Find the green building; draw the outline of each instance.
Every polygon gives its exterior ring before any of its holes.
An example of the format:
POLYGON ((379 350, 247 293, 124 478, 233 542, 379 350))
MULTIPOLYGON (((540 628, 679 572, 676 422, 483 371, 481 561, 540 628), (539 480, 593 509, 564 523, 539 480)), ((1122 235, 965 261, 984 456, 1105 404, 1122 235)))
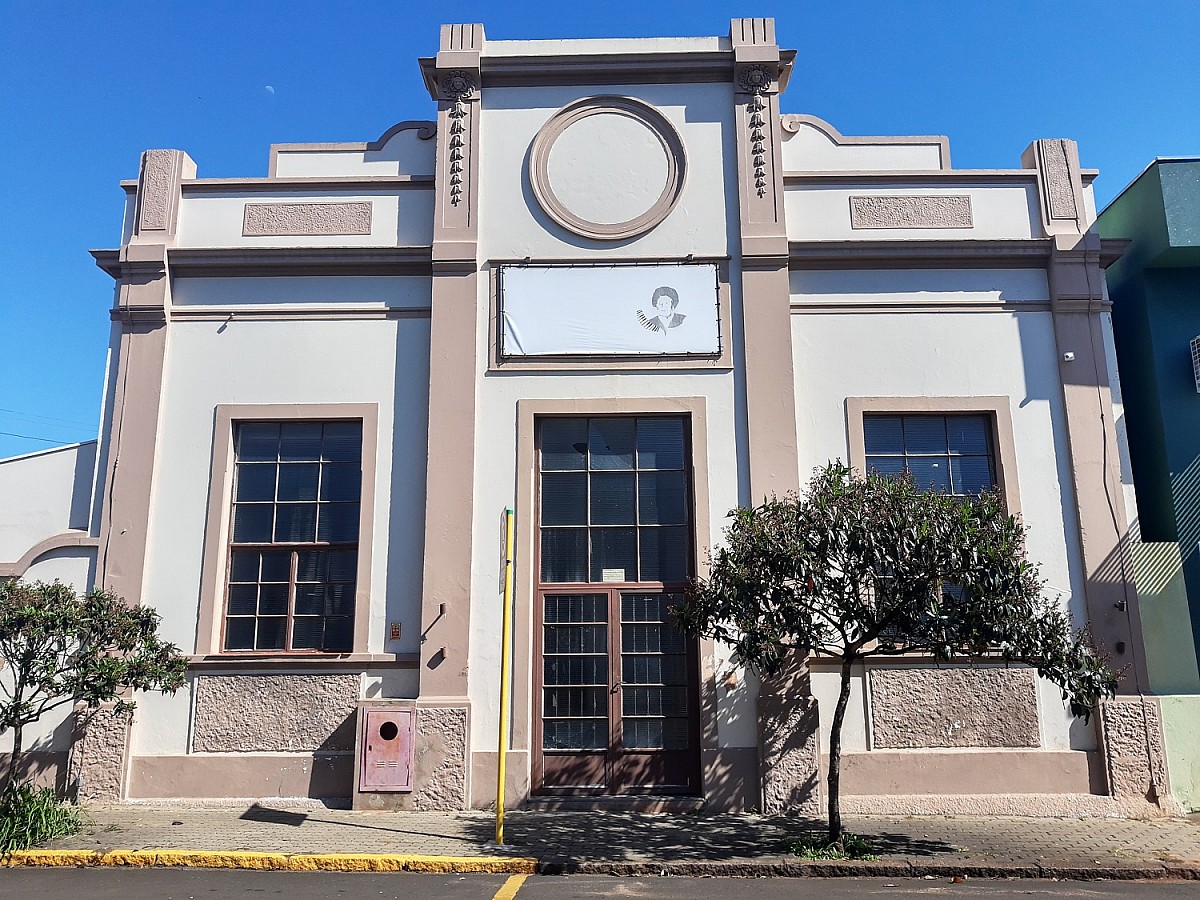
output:
POLYGON ((1200 157, 1156 159, 1098 216, 1101 237, 1130 240, 1127 252, 1106 271, 1124 402, 1125 422, 1137 500, 1136 514, 1141 543, 1132 547, 1144 631, 1151 690, 1160 695, 1173 793, 1191 811, 1200 807, 1200 443, 1200 157))

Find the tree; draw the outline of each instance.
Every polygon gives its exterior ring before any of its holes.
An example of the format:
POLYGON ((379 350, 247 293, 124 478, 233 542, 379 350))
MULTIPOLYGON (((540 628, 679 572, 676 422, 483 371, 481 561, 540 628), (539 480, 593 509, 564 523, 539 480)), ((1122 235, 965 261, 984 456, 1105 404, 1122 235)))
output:
POLYGON ((184 685, 187 661, 175 646, 156 637, 160 617, 151 607, 130 606, 110 592, 94 591, 79 596, 71 586, 60 583, 10 581, 0 582, 0 657, 5 665, 0 675, 0 729, 13 729, 13 749, 8 771, 9 791, 17 784, 17 772, 23 752, 23 729, 46 713, 65 704, 83 702, 90 710, 114 700, 119 711, 129 711, 135 704, 119 697, 127 689, 173 693, 184 685))
POLYGON ((1101 698, 1114 696, 1117 681, 1084 632, 1074 632, 1067 611, 1045 595, 1045 582, 1026 556, 1024 524, 1008 513, 997 493, 962 498, 920 489, 910 476, 859 475, 838 461, 818 470, 802 497, 771 498, 760 507, 733 510, 724 548, 716 550, 708 579, 697 579, 677 614, 682 625, 690 631, 728 643, 738 658, 766 676, 777 674, 788 660, 814 653, 841 660, 840 691, 831 724, 828 775, 828 834, 831 845, 842 839, 839 793, 841 731, 850 694, 852 666, 870 657, 920 653, 942 662, 961 660, 1028 664, 1059 687, 1073 714, 1087 719, 1101 698))

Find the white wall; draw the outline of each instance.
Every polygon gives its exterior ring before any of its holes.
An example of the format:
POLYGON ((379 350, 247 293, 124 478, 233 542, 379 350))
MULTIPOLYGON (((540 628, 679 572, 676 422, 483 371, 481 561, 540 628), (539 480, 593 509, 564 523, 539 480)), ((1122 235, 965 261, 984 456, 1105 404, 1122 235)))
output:
POLYGON ((308 177, 432 175, 435 165, 435 137, 423 140, 418 137, 418 130, 414 128, 398 132, 379 150, 353 149, 336 145, 295 146, 277 151, 275 178, 308 177))
MULTIPOLYGON (((1050 312, 1044 311, 958 313, 799 314, 792 319, 800 462, 802 473, 848 453, 845 399, 852 396, 928 397, 1010 396, 1022 517, 1029 530, 1028 548, 1031 559, 1039 563, 1051 591, 1060 594, 1079 622, 1084 622, 1082 571, 1078 557, 1079 540, 1074 515, 1064 415, 1050 312)), ((845 272, 793 277, 793 291, 815 281, 828 291, 838 279, 844 280, 843 296, 857 294, 865 301, 879 296, 862 288, 886 274, 845 272)), ((1068 719, 1043 698, 1043 744, 1048 747, 1069 746, 1068 719)), ((894 296, 919 302, 921 279, 944 294, 953 273, 907 273, 894 296)), ((994 274, 998 290, 1028 297, 1035 281, 1018 270, 994 274)), ((977 273, 962 273, 964 295, 972 294, 977 273)), ((814 676, 814 693, 833 689, 821 681, 831 676, 814 676)), ((794 303, 814 296, 793 293, 794 303)))
POLYGON ((0 562, 15 562, 36 543, 46 538, 70 529, 88 529, 97 444, 91 441, 86 443, 54 448, 0 461, 0 553, 0 562))
POLYGON ((942 153, 940 144, 927 138, 913 138, 910 143, 897 143, 891 138, 882 138, 888 143, 852 143, 838 144, 821 130, 808 123, 801 123, 797 133, 783 132, 782 156, 785 172, 802 171, 898 171, 938 170, 942 168, 942 153))

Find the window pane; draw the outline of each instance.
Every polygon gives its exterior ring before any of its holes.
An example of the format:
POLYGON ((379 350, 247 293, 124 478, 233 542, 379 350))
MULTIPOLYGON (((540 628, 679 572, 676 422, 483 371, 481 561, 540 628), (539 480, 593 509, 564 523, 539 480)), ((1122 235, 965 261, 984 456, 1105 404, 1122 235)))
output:
POLYGON ((623 742, 626 748, 681 750, 688 749, 688 726, 686 718, 668 718, 666 719, 626 719, 623 723, 623 742))
POLYGON ((945 418, 941 416, 906 416, 903 420, 905 447, 907 454, 935 453, 946 453, 947 444, 946 439, 945 418))
POLYGON ((291 551, 267 551, 262 554, 262 567, 261 582, 288 582, 290 575, 291 551))
POLYGON ((254 584, 234 584, 229 586, 228 599, 228 614, 233 615, 254 615, 256 611, 258 586, 254 584))
POLYGON ((906 470, 904 457, 867 457, 866 463, 868 472, 875 472, 880 475, 890 477, 902 474, 906 470))
POLYGON ((638 475, 639 487, 639 521, 643 524, 686 524, 688 520, 688 492, 685 472, 642 473, 638 475))
POLYGON ((328 553, 324 551, 306 551, 297 552, 297 571, 296 578, 298 582, 323 581, 327 565, 327 559, 328 553))
POLYGON ((543 525, 587 525, 587 474, 581 472, 566 474, 546 474, 542 477, 541 492, 541 520, 543 525))
POLYGON ((353 619, 349 617, 326 617, 325 624, 324 651, 329 652, 351 652, 353 645, 353 619))
POLYGON ((591 582, 601 582, 605 580, 605 570, 609 571, 609 580, 637 581, 636 552, 636 528, 590 528, 592 550, 591 571, 591 582))
POLYGON ((587 528, 544 528, 541 537, 541 572, 543 582, 582 582, 587 580, 587 528))
POLYGON ((255 626, 255 618, 231 618, 226 619, 225 650, 254 650, 255 626))
POLYGON ((580 750, 593 749, 602 750, 606 748, 608 743, 607 720, 603 719, 593 720, 586 719, 564 720, 548 719, 544 721, 543 736, 543 748, 547 750, 580 750))
POLYGON ((292 645, 293 649, 303 649, 318 650, 322 648, 324 633, 324 624, 325 620, 321 617, 298 617, 293 620, 292 645))
POLYGON ((321 475, 320 500, 343 500, 358 501, 361 496, 361 472, 360 465, 356 463, 336 463, 323 465, 321 475))
POLYGON ((947 429, 950 453, 987 455, 990 451, 988 422, 984 416, 953 416, 947 418, 947 429))
POLYGON ((265 650, 284 649, 287 623, 286 617, 272 618, 264 618, 260 617, 257 621, 257 634, 255 644, 255 649, 265 650))
POLYGON ((984 456, 964 456, 962 457, 951 457, 950 461, 954 494, 976 494, 996 486, 991 470, 990 458, 984 456))
POLYGON ((318 423, 289 423, 280 425, 280 459, 294 461, 316 461, 321 458, 322 426, 318 423))
POLYGON ((684 653, 686 649, 686 640, 682 632, 672 624, 622 624, 622 653, 684 653))
POLYGON ((687 689, 683 687, 634 687, 624 686, 623 691, 623 716, 687 716, 687 689))
POLYGON ((360 506, 358 502, 321 503, 317 533, 317 540, 322 542, 337 543, 355 542, 358 537, 360 506))
POLYGON ((323 615, 325 610, 325 588, 319 584, 298 584, 296 588, 295 607, 295 614, 299 616, 304 615, 323 615))
POLYGON ((635 435, 634 418, 596 418, 588 420, 588 439, 590 468, 594 470, 620 470, 633 468, 635 435))
POLYGON ((904 439, 900 416, 878 416, 870 415, 863 418, 865 450, 866 454, 901 454, 904 450, 904 439))
POLYGON ((564 623, 607 622, 607 594, 588 594, 586 595, 568 595, 548 596, 544 597, 544 622, 564 623))
POLYGON ((549 655, 544 657, 544 685, 583 685, 607 683, 607 655, 591 655, 561 656, 549 655))
POLYGON ((590 518, 591 524, 614 525, 635 525, 635 477, 633 472, 627 473, 598 473, 591 475, 590 518))
POLYGON ((940 491, 948 491, 950 486, 948 457, 909 457, 908 462, 908 468, 919 488, 940 491))
POLYGON ((237 426, 236 457, 239 461, 275 461, 278 455, 279 433, 279 425, 272 423, 244 423, 237 426))
POLYGON ((278 500, 287 501, 316 500, 317 494, 320 465, 313 463, 306 464, 283 464, 279 466, 278 500))
POLYGON ((544 625, 543 654, 572 654, 607 653, 607 625, 544 625))
POLYGON ((277 466, 273 463, 259 464, 245 464, 239 463, 236 472, 236 486, 234 496, 235 501, 273 501, 275 497, 275 483, 277 466))
POLYGON ((238 504, 235 507, 233 529, 233 542, 238 543, 270 543, 272 534, 273 506, 269 504, 252 505, 238 504))
POLYGON ((316 523, 316 503, 303 503, 301 504, 278 504, 276 508, 275 542, 311 542, 315 539, 316 523))
POLYGON ((321 457, 328 461, 337 461, 358 462, 361 458, 362 428, 360 422, 332 422, 324 424, 321 457))
POLYGON ((669 610, 682 602, 682 595, 673 593, 653 593, 645 594, 623 593, 621 600, 621 622, 639 622, 660 623, 673 621, 669 610))
POLYGON ((646 418, 637 421, 637 441, 638 469, 684 469, 684 439, 683 420, 678 418, 646 418))
POLYGON ((546 689, 544 693, 544 714, 548 716, 561 717, 605 717, 608 713, 608 692, 606 687, 559 687, 546 689))
POLYGON ((674 582, 685 579, 689 570, 690 544, 688 533, 689 529, 685 527, 648 527, 639 529, 640 542, 641 580, 646 581, 674 582))
POLYGON ((587 420, 582 418, 570 419, 553 418, 541 420, 541 467, 542 471, 565 470, 582 470, 586 468, 587 432, 587 420))
POLYGON ((231 556, 230 580, 236 582, 254 582, 258 580, 259 553, 253 550, 233 550, 231 556))
POLYGON ((322 554, 325 559, 325 580, 329 582, 352 582, 356 581, 357 557, 355 551, 329 551, 322 554))
POLYGON ((622 679, 625 684, 647 684, 686 685, 688 681, 685 654, 676 654, 664 656, 627 654, 622 656, 622 679))
POLYGON ((288 604, 288 584, 264 584, 259 586, 258 615, 286 615, 288 604))

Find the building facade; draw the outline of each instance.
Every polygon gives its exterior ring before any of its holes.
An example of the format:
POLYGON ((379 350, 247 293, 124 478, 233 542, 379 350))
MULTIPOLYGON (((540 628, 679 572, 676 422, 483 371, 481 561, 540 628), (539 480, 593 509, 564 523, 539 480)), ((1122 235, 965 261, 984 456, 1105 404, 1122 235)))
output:
MULTIPOLYGON (((638 808, 816 809, 837 672, 818 658, 795 680, 763 684, 722 646, 680 636, 667 611, 689 576, 702 573, 730 509, 798 489, 828 459, 912 472, 940 489, 964 493, 995 483, 1029 527, 1029 552, 1080 626, 1087 624, 1123 669, 1122 694, 1088 724, 1070 720, 1056 689, 1025 668, 937 666, 919 657, 873 662, 857 670, 844 741, 843 807, 860 811, 1144 813, 1170 809, 1157 701, 1149 694, 1136 595, 1126 571, 1116 380, 1102 267, 1118 252, 1095 234, 1091 180, 1071 140, 1035 140, 1010 170, 953 170, 945 137, 847 137, 819 118, 780 112, 795 53, 778 47, 771 19, 735 19, 726 38, 490 42, 480 24, 444 26, 437 55, 419 61, 437 121, 400 122, 371 143, 273 145, 267 178, 202 179, 184 151, 148 150, 127 192, 122 246, 92 253, 116 283, 108 395, 100 447, 51 454, 60 484, 44 523, 27 516, 3 574, 93 582, 162 612, 164 635, 192 655, 189 688, 171 697, 140 696, 133 721, 99 718, 81 731, 45 723, 46 766, 60 765, 68 749, 81 796, 136 800, 312 797, 384 808, 464 808, 493 802, 497 765, 504 510, 514 508, 517 527, 508 797, 547 807, 615 796, 638 808)), ((25 479, 34 461, 0 464, 0 478, 25 479)))
POLYGON ((1200 644, 1200 501, 1194 489, 1200 462, 1200 315, 1195 300, 1200 294, 1200 158, 1155 160, 1098 216, 1097 229, 1106 238, 1131 242, 1126 252, 1105 274, 1113 306, 1114 339, 1125 391, 1128 439, 1137 504, 1129 509, 1136 541, 1132 545, 1145 633, 1149 684, 1160 698, 1173 793, 1189 812, 1200 809, 1200 674, 1197 661, 1200 644))

